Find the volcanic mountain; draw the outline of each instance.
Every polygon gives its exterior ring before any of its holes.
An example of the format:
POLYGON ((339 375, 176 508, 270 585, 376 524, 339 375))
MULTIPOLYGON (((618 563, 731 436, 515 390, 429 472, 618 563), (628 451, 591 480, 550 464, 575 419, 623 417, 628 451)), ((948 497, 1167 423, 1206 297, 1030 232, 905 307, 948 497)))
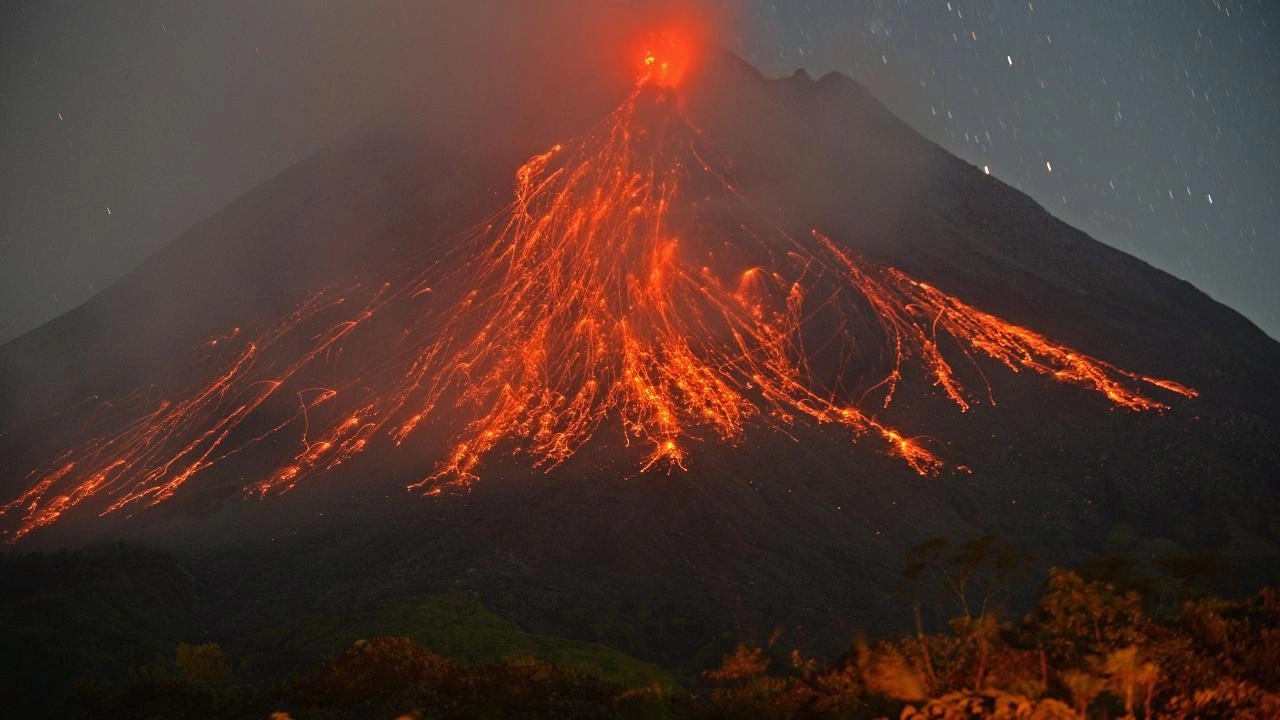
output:
POLYGON ((646 55, 637 85, 583 100, 574 112, 493 112, 464 131, 434 132, 430 103, 370 124, 211 217, 84 307, 0 348, 0 521, 15 547, 38 547, 124 536, 172 547, 207 591, 209 624, 263 624, 316 607, 373 603, 413 593, 468 591, 532 629, 609 642, 658 660, 688 659, 721 634, 790 629, 801 643, 837 651, 854 631, 907 623, 911 615, 894 593, 906 548, 934 536, 965 538, 993 531, 1055 563, 1077 563, 1128 537, 1127 548, 1219 554, 1246 587, 1277 578, 1280 344, 1189 285, 1065 226, 1031 200, 921 138, 847 77, 767 79, 727 54, 685 74, 659 48, 646 55))

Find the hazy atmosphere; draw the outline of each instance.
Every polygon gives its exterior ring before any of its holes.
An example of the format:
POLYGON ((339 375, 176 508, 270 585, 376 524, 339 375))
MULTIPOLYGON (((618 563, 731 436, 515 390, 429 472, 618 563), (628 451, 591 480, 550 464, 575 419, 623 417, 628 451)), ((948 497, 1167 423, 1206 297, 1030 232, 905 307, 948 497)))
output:
MULTIPOLYGON (((79 305, 200 220, 403 97, 435 92, 445 107, 494 93, 512 66, 588 79, 614 71, 618 56, 598 18, 616 18, 619 28, 688 4, 636 2, 231 2, 225 3, 18 2, 0 9, 0 335, 3 342, 79 305)), ((843 72, 860 81, 926 137, 1027 193, 1066 222, 1190 282, 1249 317, 1272 336, 1280 335, 1279 208, 1274 191, 1280 179, 1280 8, 1264 0, 1051 3, 799 0, 795 2, 703 2, 720 43, 771 74, 843 72)))
POLYGON ((15 717, 474 720, 478 718, 688 720, 1168 719, 1280 717, 1280 213, 1280 11, 1272 0, 1177 0, 1110 2, 625 0, 77 2, 5 2, 0 24, 0 705, 15 717))

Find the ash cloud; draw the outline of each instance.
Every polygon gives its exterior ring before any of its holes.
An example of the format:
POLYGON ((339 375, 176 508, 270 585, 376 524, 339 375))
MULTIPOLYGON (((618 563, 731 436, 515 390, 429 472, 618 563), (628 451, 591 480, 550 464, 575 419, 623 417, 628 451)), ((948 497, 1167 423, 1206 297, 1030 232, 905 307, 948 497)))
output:
POLYGON ((709 18, 686 3, 485 0, 465 3, 380 0, 364 3, 320 3, 285 0, 273 3, 166 4, 100 3, 74 11, 56 4, 18 1, 0 12, 0 68, 7 72, 0 124, 0 164, 7 168, 0 191, 0 342, 7 341, 75 307, 114 282, 205 217, 374 116, 405 112, 441 141, 483 129, 501 141, 501 123, 522 120, 519 113, 585 117, 628 77, 637 36, 656 23, 709 18))

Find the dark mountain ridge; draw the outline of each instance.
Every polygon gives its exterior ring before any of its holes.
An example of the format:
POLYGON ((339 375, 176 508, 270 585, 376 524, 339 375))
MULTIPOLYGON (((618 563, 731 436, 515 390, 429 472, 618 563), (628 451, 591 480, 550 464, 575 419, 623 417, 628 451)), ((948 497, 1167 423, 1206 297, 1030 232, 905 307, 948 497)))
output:
MULTIPOLYGON (((152 509, 99 519, 86 512, 22 539, 20 547, 45 547, 120 534, 163 544, 182 554, 200 583, 209 628, 261 627, 306 609, 375 603, 420 592, 465 591, 531 629, 615 644, 650 659, 687 661, 724 634, 788 628, 800 643, 837 651, 854 630, 903 626, 910 608, 897 594, 905 548, 933 536, 963 537, 993 531, 1055 563, 1077 563, 1108 548, 1106 537, 1122 526, 1139 539, 1128 550, 1219 553, 1244 591, 1279 577, 1276 469, 1280 466, 1280 344, 1191 286, 1062 224, 1033 201, 921 138, 847 77, 766 79, 733 56, 714 57, 680 92, 683 108, 754 209, 797 238, 816 228, 858 253, 926 281, 974 306, 1126 369, 1195 387, 1199 398, 1173 401, 1163 414, 1116 410, 1104 398, 1031 375, 985 372, 996 401, 964 413, 938 409, 936 388, 905 392, 892 413, 939 442, 950 465, 972 469, 926 479, 838 429, 798 424, 784 435, 753 424, 736 444, 698 443, 683 470, 636 475, 636 452, 606 428, 585 449, 548 474, 519 456, 497 454, 468 493, 423 499, 402 489, 424 471, 422 458, 388 452, 345 466, 298 490, 260 502, 239 497, 245 475, 271 472, 253 455, 152 509)), ((233 327, 253 328, 288 312, 310 293, 334 283, 387 281, 406 265, 445 260, 463 232, 510 202, 513 171, 532 154, 590 127, 619 96, 602 89, 577 104, 530 103, 440 131, 428 101, 395 112, 278 177, 201 224, 90 303, 0 348, 0 486, 7 500, 21 491, 27 471, 75 441, 76 402, 87 396, 120 397, 141 386, 161 395, 184 382, 193 349, 233 327)), ((359 337, 366 346, 386 338, 386 328, 359 337)))

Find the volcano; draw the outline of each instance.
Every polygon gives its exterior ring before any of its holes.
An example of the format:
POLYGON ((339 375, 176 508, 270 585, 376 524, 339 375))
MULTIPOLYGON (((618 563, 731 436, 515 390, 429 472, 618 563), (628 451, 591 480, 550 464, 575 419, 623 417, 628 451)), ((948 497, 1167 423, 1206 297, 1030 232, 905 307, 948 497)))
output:
POLYGON ((1180 281, 1063 225, 1025 196, 928 143, 846 77, 768 79, 728 54, 685 69, 686 58, 660 42, 640 56, 638 82, 569 117, 531 112, 482 122, 463 138, 432 135, 428 107, 406 111, 362 129, 209 219, 92 302, 0 349, 4 532, 15 547, 38 547, 125 536, 174 547, 209 591, 211 623, 265 623, 312 608, 434 591, 469 591, 533 629, 613 643, 658 660, 689 659, 722 633, 790 628, 803 643, 838 650, 854 630, 900 625, 911 618, 891 592, 907 548, 932 536, 963 537, 993 530, 1059 564, 1098 554, 1117 531, 1237 563, 1246 586, 1276 579, 1280 346, 1234 312, 1180 281))

